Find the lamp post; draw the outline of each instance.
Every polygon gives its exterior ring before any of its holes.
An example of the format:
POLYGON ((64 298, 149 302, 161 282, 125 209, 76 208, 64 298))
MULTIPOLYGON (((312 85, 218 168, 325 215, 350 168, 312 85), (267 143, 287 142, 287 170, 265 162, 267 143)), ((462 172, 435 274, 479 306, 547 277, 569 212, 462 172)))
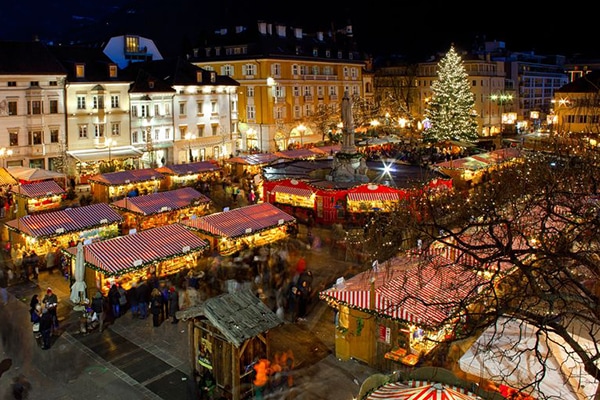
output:
POLYGON ((188 132, 185 134, 185 138, 188 142, 188 162, 190 163, 193 161, 193 157, 191 145, 192 140, 195 140, 196 136, 190 132, 188 132))
POLYGON ((11 157, 13 154, 13 150, 2 147, 1 149, 0 147, 0 159, 2 159, 2 166, 5 167, 5 163, 4 159, 8 158, 6 157, 11 157))
POLYGON ((498 94, 494 94, 490 96, 490 101, 494 102, 500 106, 500 130, 499 134, 500 140, 500 146, 502 146, 502 138, 504 126, 504 105, 507 103, 512 102, 513 96, 509 94, 502 92, 498 94))
POLYGON ((116 144, 116 140, 112 139, 106 139, 105 142, 106 147, 107 145, 108 151, 108 160, 110 164, 111 162, 111 148, 116 144))
POLYGON ((302 148, 303 144, 303 136, 306 131, 306 126, 302 124, 301 124, 296 128, 300 135, 300 145, 302 148))

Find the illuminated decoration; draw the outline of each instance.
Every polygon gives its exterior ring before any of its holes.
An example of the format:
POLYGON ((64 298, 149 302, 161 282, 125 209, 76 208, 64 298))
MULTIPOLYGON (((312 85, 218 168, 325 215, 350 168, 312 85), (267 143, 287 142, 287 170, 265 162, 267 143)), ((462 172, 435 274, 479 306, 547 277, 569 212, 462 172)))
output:
POLYGON ((471 83, 466 72, 461 58, 452 46, 446 55, 438 64, 438 79, 432 82, 431 88, 433 95, 427 106, 425 113, 426 118, 431 122, 431 126, 423 132, 424 139, 435 142, 447 140, 453 140, 473 142, 478 139, 478 128, 476 116, 473 112, 475 108, 475 99, 471 89, 471 83))

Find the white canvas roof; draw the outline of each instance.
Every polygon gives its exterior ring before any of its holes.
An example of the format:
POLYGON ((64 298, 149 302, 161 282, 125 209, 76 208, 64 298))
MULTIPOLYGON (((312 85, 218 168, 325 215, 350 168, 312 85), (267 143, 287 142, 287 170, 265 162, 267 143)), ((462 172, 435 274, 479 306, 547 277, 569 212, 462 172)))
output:
MULTIPOLYGON (((537 334, 536 328, 522 321, 500 318, 495 326, 488 327, 459 360, 459 366, 465 372, 488 379, 497 384, 503 384, 519 389, 537 380, 535 376, 543 372, 542 364, 546 365, 545 373, 536 389, 530 392, 533 397, 540 398, 540 392, 547 397, 564 400, 580 400, 593 398, 599 383, 585 372, 580 359, 561 338, 556 335, 537 334), (538 349, 538 355, 533 349, 538 349)), ((594 354, 594 342, 578 336, 574 336, 579 344, 589 349, 594 354)))

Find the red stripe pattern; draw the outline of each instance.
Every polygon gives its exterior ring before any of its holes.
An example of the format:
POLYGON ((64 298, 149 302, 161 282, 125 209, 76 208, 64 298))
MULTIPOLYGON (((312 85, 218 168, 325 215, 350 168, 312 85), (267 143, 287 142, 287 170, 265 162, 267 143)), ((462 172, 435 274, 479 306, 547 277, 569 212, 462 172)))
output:
MULTIPOLYGON (((208 243, 179 224, 171 224, 142 231, 132 235, 122 236, 93 243, 84 246, 85 261, 108 276, 118 276, 135 269, 141 269, 150 264, 179 256, 183 254, 203 251, 208 247, 208 243)), ((70 247, 69 251, 77 251, 70 247)))
POLYGON ((67 193, 58 183, 53 180, 48 180, 46 181, 42 181, 31 183, 26 184, 22 184, 12 189, 14 193, 23 197, 36 198, 45 197, 49 195, 55 195, 67 193))
POLYGON ((202 231, 216 237, 234 238, 249 235, 262 230, 280 225, 280 221, 284 224, 295 222, 295 218, 269 203, 262 203, 243 207, 224 212, 216 213, 198 218, 182 221, 182 223, 194 230, 202 231))
POLYGON ((371 192, 372 193, 364 192, 349 192, 347 196, 347 200, 352 201, 400 201, 399 193, 371 192))
POLYGON ((290 187, 281 185, 276 185, 273 189, 273 193, 281 193, 294 195, 302 197, 309 198, 313 193, 310 189, 306 189, 294 187, 290 187))
POLYGON ((122 217, 106 203, 99 203, 85 206, 25 216, 15 220, 10 221, 6 223, 9 228, 16 231, 22 232, 32 237, 40 238, 52 236, 55 236, 57 231, 64 229, 64 233, 73 232, 77 232, 104 225, 109 225, 122 222, 122 217))
POLYGON ((91 182, 95 182, 109 186, 122 185, 129 183, 137 183, 165 179, 165 176, 153 169, 149 169, 128 170, 96 175, 88 179, 91 182))
POLYGON ((216 171, 221 169, 220 167, 210 162, 200 162, 185 164, 179 164, 169 165, 155 169, 161 174, 179 176, 196 174, 200 174, 208 172, 216 171))
POLYGON ((391 399, 400 400, 480 400, 482 398, 463 388, 457 386, 439 383, 440 382, 416 381, 410 381, 406 383, 397 382, 383 385, 367 396, 367 400, 391 399))
POLYGON ((194 189, 189 187, 168 191, 155 193, 147 195, 121 199, 110 204, 117 208, 143 215, 149 215, 181 209, 211 202, 211 199, 194 189))

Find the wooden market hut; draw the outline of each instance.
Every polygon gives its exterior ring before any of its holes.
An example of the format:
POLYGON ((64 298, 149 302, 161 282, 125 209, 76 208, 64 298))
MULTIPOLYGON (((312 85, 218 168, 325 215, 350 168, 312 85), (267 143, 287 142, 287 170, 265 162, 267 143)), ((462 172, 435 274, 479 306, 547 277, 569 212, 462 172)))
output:
POLYGON ((109 204, 123 216, 123 221, 122 228, 123 232, 128 232, 133 229, 139 231, 173 223, 208 214, 212 200, 191 187, 185 187, 183 188, 134 197, 126 197, 109 204))
POLYGON ((166 177, 161 183, 161 190, 171 190, 188 186, 195 186, 201 182, 210 181, 219 177, 222 169, 220 166, 212 162, 206 161, 201 162, 196 162, 185 164, 166 165, 155 170, 166 177))
MULTIPOLYGON (((87 288, 99 288, 106 294, 112 283, 117 280, 125 289, 129 289, 132 283, 146 278, 154 272, 159 279, 166 278, 197 265, 198 258, 202 256, 208 247, 208 243, 179 224, 172 224, 146 230, 138 233, 113 238, 103 241, 84 245, 85 267, 86 265, 85 281, 87 288)), ((63 250, 63 254, 71 259, 72 268, 74 268, 77 251, 76 246, 63 250)))
POLYGON ((264 197, 265 201, 274 205, 301 220, 307 220, 309 214, 314 214, 316 205, 316 195, 317 189, 313 187, 304 181, 295 179, 283 179, 274 183, 274 181, 263 183, 264 197))
POLYGON ((119 226, 122 221, 122 217, 106 203, 99 203, 86 206, 71 208, 39 214, 24 216, 4 223, 9 231, 11 249, 19 245, 27 251, 35 250, 36 254, 42 256, 50 251, 69 247, 69 243, 83 241, 98 241, 118 236, 120 231, 119 226))
POLYGON ((149 168, 145 169, 128 170, 101 174, 93 176, 88 179, 90 186, 90 192, 96 201, 109 203, 127 196, 135 196, 158 192, 161 186, 161 182, 166 177, 154 169, 149 168))
POLYGON ((22 217, 29 214, 33 214, 46 211, 56 210, 62 207, 62 203, 66 196, 66 190, 53 180, 46 180, 12 186, 11 191, 15 197, 16 209, 16 218, 22 217))
POLYGON ((225 164, 228 165, 231 170, 232 175, 237 176, 242 176, 246 174, 253 175, 261 173, 263 167, 280 158, 280 157, 272 153, 256 153, 258 154, 253 154, 234 157, 224 160, 225 164))
POLYGON ((181 223, 204 239, 208 240, 212 249, 223 255, 231 255, 245 248, 252 248, 266 245, 287 238, 290 227, 297 229, 297 219, 269 203, 260 203, 183 221, 181 223))
POLYGON ((481 284, 483 278, 474 270, 469 270, 441 256, 435 256, 425 263, 417 257, 402 256, 391 260, 370 270, 358 274, 347 280, 340 277, 334 286, 319 293, 320 298, 336 309, 338 316, 336 325, 335 346, 336 357, 343 360, 352 358, 360 360, 380 371, 392 371, 416 365, 424 354, 428 354, 437 344, 452 339, 454 326, 445 325, 445 321, 460 317, 447 304, 463 301, 476 292, 475 288, 481 284))
POLYGON ((192 326, 190 330, 191 362, 195 377, 201 377, 206 369, 210 370, 215 379, 218 394, 232 400, 247 398, 252 394, 252 365, 259 357, 271 359, 269 334, 270 330, 285 323, 250 290, 243 289, 231 293, 227 293, 207 299, 201 306, 177 312, 177 319, 188 320, 192 326))

